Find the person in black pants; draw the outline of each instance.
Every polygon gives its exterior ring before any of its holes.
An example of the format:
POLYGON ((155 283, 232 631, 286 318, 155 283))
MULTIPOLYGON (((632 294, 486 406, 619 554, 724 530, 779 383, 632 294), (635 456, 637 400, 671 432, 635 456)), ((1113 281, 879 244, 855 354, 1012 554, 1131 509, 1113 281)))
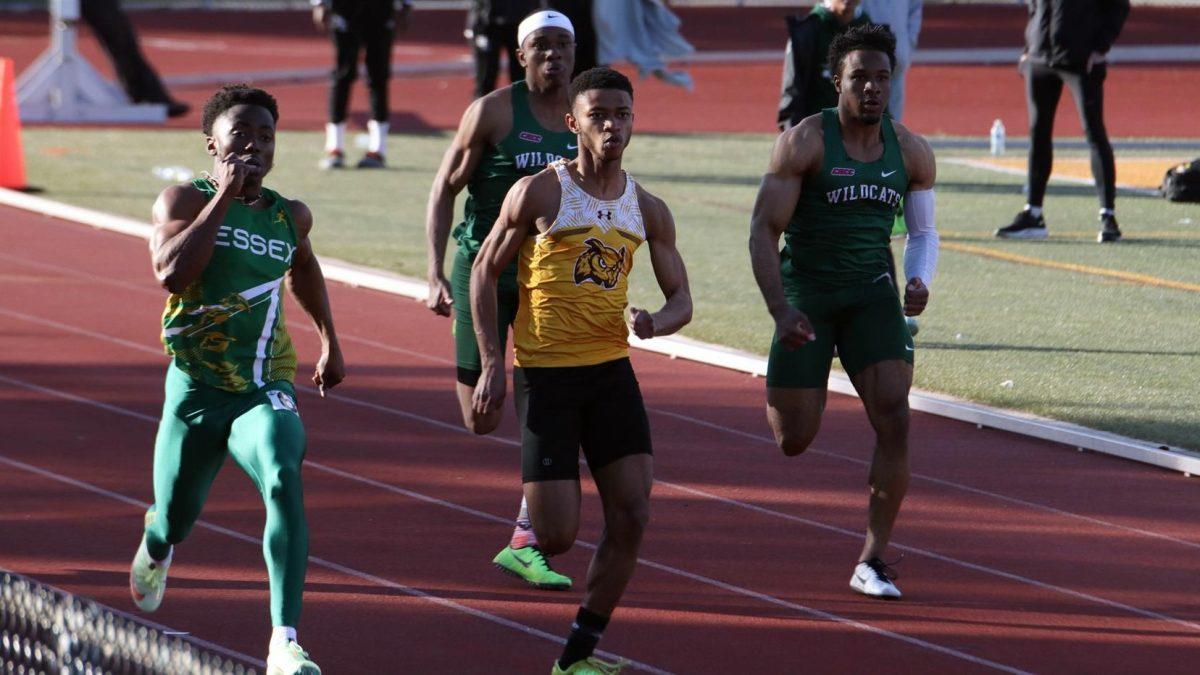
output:
POLYGON ((1081 115, 1086 136, 1091 152, 1091 165, 1100 204, 1100 231, 1097 239, 1102 243, 1116 242, 1122 237, 1115 215, 1115 162, 1103 119, 1103 84, 1107 74, 1106 55, 1118 36, 1130 9, 1130 0, 1029 0, 1030 19, 1025 33, 1026 45, 1020 63, 1026 82, 1026 96, 1030 119, 1030 147, 1027 179, 1028 203, 1010 224, 997 230, 996 236, 1002 238, 1042 239, 1048 236, 1042 206, 1053 158, 1052 124, 1064 83, 1070 89, 1081 115))
POLYGON ((166 105, 168 117, 176 117, 186 114, 190 106, 170 97, 158 75, 141 52, 137 35, 132 23, 121 7, 120 0, 82 0, 80 7, 80 16, 90 27, 102 46, 108 54, 121 85, 132 103, 158 103, 166 105))
POLYGON ((473 0, 467 16, 466 37, 471 40, 476 71, 475 79, 476 85, 474 96, 479 98, 494 90, 498 79, 500 54, 507 53, 509 83, 524 80, 524 69, 516 56, 518 24, 527 16, 542 7, 542 0, 473 0))
POLYGON ((318 165, 324 170, 344 167, 344 137, 350 89, 358 74, 358 57, 360 50, 364 50, 371 111, 371 117, 367 125, 369 139, 367 152, 357 164, 357 168, 383 168, 386 164, 386 140, 389 124, 388 85, 391 73, 391 54, 394 33, 406 31, 412 0, 311 0, 313 7, 313 19, 318 28, 331 34, 335 50, 336 65, 333 71, 329 100, 329 121, 326 125, 325 156, 318 165))

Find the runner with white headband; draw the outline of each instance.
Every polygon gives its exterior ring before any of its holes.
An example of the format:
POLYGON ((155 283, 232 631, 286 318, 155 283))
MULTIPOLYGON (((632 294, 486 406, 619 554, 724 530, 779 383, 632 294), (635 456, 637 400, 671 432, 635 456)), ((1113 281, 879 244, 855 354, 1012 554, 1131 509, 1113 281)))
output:
POLYGON ((547 10, 533 13, 524 19, 518 26, 518 44, 523 48, 527 37, 535 31, 542 28, 560 28, 566 30, 574 37, 575 31, 571 21, 561 12, 547 10))
MULTIPOLYGON (((502 409, 479 415, 472 410, 472 394, 482 371, 470 306, 470 276, 475 257, 497 218, 505 196, 519 178, 538 173, 552 161, 576 158, 577 137, 566 128, 565 116, 569 112, 568 89, 574 65, 574 37, 572 25, 559 11, 538 11, 519 24, 521 42, 518 57, 525 70, 525 78, 475 100, 464 113, 455 138, 447 150, 429 196, 426 219, 429 293, 427 305, 435 314, 453 317, 452 332, 456 355, 456 389, 464 426, 477 434, 491 433, 501 422, 502 409), (465 188, 468 192, 463 215, 452 235, 457 244, 449 279, 444 268, 448 242, 453 228, 455 196, 465 188)), ((542 553, 523 499, 510 540, 492 561, 501 570, 541 589, 565 590, 571 587, 572 579, 553 570, 542 553)), ((499 280, 497 330, 504 341, 518 309, 515 263, 499 280)))

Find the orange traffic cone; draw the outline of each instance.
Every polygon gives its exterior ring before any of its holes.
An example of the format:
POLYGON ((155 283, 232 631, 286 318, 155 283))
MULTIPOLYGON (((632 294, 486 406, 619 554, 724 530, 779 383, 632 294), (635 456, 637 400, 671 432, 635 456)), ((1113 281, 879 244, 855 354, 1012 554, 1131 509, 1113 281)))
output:
POLYGON ((20 134, 20 124, 14 82, 15 77, 13 60, 9 58, 0 58, 0 188, 23 189, 27 188, 23 158, 23 152, 20 134))

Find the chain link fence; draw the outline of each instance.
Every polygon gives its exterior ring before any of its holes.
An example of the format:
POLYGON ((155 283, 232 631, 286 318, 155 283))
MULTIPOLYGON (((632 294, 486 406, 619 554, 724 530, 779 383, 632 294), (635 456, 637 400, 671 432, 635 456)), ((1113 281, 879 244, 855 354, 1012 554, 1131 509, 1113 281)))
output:
POLYGON ((14 573, 0 572, 0 675, 255 675, 254 667, 226 655, 212 653, 178 636, 168 635, 161 627, 153 626, 91 601, 43 585, 14 573))

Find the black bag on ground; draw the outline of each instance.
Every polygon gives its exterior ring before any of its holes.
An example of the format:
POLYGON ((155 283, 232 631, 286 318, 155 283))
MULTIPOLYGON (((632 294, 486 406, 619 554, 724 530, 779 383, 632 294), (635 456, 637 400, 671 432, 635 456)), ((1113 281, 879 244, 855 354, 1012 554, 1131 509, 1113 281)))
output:
POLYGON ((1173 202, 1200 202, 1200 158, 1189 163, 1184 163, 1171 168, 1165 174, 1160 190, 1164 197, 1173 202))

